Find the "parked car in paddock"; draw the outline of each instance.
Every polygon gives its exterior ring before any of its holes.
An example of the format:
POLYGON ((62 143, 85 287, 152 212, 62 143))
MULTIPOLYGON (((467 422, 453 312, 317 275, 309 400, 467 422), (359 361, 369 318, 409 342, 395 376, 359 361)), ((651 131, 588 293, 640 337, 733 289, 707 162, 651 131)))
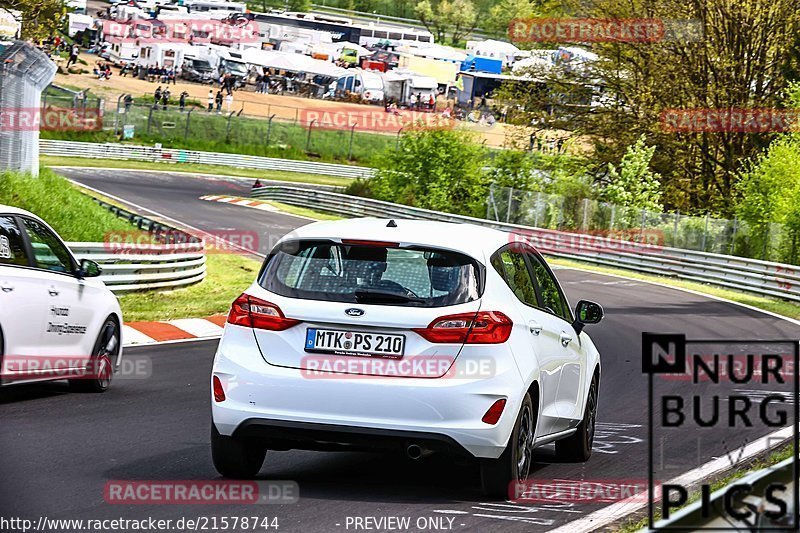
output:
POLYGON ((103 392, 108 389, 115 371, 120 365, 122 354, 121 330, 122 314, 116 297, 97 277, 102 271, 95 261, 84 259, 78 262, 63 241, 46 222, 29 212, 0 204, 0 385, 17 384, 39 381, 67 379, 73 389, 90 392, 103 392))
POLYGON ((507 233, 476 226, 412 220, 352 219, 309 224, 284 237, 266 258, 256 281, 233 304, 215 356, 211 377, 212 407, 211 443, 214 466, 224 477, 249 478, 259 473, 267 450, 309 449, 316 450, 401 450, 414 460, 435 451, 456 454, 479 460, 484 491, 492 497, 507 497, 511 483, 528 478, 534 448, 554 441, 557 454, 565 460, 586 461, 592 453, 600 375, 600 355, 583 327, 600 321, 604 313, 599 304, 581 300, 574 317, 560 284, 542 256, 528 244, 513 241, 507 233))

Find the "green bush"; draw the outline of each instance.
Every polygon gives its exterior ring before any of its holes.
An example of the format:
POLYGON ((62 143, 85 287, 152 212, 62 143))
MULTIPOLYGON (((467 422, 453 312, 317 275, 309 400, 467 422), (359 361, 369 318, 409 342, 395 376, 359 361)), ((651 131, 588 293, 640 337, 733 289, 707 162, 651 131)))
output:
POLYGON ((96 203, 89 197, 80 192, 72 183, 48 169, 42 169, 39 177, 35 178, 27 174, 12 172, 0 172, 0 203, 27 210, 42 218, 58 232, 65 241, 101 242, 110 231, 128 232, 135 229, 132 225, 114 215, 96 203))
POLYGON ((398 150, 388 149, 379 161, 379 169, 370 184, 375 198, 428 209, 475 216, 485 214, 486 197, 488 185, 483 167, 485 163, 485 150, 475 142, 473 136, 467 132, 442 128, 411 130, 402 137, 398 150))

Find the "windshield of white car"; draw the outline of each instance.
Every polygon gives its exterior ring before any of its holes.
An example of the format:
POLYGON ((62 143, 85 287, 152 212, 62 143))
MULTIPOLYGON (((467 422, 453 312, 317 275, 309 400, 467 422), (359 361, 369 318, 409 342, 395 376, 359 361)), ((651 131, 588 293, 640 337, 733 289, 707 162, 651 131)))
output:
POLYGON ((290 241, 273 251, 267 259, 259 279, 260 285, 269 291, 282 296, 304 299, 369 304, 422 307, 438 307, 455 305, 479 299, 481 291, 481 267, 476 261, 461 253, 428 247, 401 248, 389 243, 369 244, 345 244, 328 241, 305 241, 290 241))

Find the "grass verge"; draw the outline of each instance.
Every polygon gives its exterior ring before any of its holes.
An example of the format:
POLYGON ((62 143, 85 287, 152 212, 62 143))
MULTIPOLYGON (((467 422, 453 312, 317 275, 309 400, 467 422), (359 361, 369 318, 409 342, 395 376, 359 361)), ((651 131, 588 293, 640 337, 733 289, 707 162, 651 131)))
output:
POLYGON ((266 203, 285 213, 299 216, 316 220, 340 220, 346 217, 316 211, 308 208, 296 206, 280 202, 269 200, 262 200, 266 203))
POLYGON ((44 219, 66 241, 102 242, 109 232, 128 232, 136 228, 127 222, 117 217, 97 204, 71 184, 68 180, 47 169, 42 169, 38 178, 33 178, 29 175, 11 172, 0 173, 0 203, 27 210, 44 219))
POLYGON ((139 170, 153 170, 212 174, 222 176, 232 176, 268 180, 278 180, 292 182, 339 186, 347 186, 353 179, 333 176, 277 171, 268 171, 253 169, 248 169, 217 165, 210 165, 190 163, 167 163, 124 160, 82 158, 78 157, 40 156, 40 164, 44 166, 72 166, 92 168, 119 168, 139 170))
POLYGON ((576 268, 601 273, 611 274, 633 279, 653 282, 663 285, 686 289, 722 298, 761 309, 794 319, 800 319, 800 304, 792 302, 758 296, 736 291, 712 286, 700 283, 687 281, 669 277, 638 273, 632 271, 583 263, 575 261, 549 257, 547 262, 553 265, 576 268))
POLYGON ((125 321, 166 320, 181 318, 194 318, 226 313, 232 301, 248 286, 253 282, 260 266, 259 261, 249 257, 236 254, 209 254, 206 259, 207 275, 202 282, 183 288, 166 291, 148 291, 123 294, 118 297, 125 321))
MULTIPOLYGON (((754 460, 745 467, 718 478, 711 483, 711 493, 717 491, 752 472, 773 466, 787 459, 792 456, 793 445, 789 444, 773 452, 769 456, 754 460)), ((633 533, 648 528, 648 517, 638 518, 638 514, 636 518, 629 520, 620 524, 619 528, 615 530, 619 533, 633 533)), ((700 491, 694 491, 690 496, 685 504, 680 508, 684 508, 696 502, 700 497, 700 491)), ((654 518, 657 521, 662 518, 662 514, 659 509, 655 509, 654 518)))

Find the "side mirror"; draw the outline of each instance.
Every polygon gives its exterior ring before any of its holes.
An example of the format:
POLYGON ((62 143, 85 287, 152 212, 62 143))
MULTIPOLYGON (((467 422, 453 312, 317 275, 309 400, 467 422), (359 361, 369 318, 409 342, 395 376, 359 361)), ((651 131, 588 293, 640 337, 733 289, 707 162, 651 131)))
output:
POLYGON ((80 260, 78 271, 76 272, 76 276, 80 279, 92 277, 97 277, 101 275, 102 271, 101 267, 94 261, 85 258, 80 260))
POLYGON ((595 324, 600 322, 605 314, 602 307, 600 304, 586 300, 580 300, 577 304, 575 314, 576 318, 572 326, 579 335, 583 328, 586 324, 595 324))

